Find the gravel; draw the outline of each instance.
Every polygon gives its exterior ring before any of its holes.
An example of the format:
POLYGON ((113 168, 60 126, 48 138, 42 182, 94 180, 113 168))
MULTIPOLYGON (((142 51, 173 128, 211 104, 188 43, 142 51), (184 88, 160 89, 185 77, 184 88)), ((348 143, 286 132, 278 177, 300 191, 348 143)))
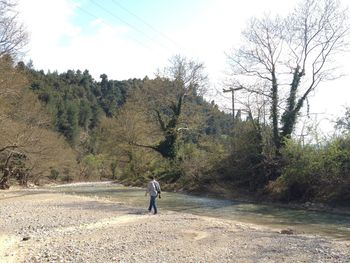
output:
POLYGON ((270 229, 265 227, 232 221, 192 215, 161 210, 158 215, 148 214, 146 209, 128 207, 122 204, 95 198, 74 196, 38 190, 20 190, 0 193, 0 262, 22 262, 26 263, 45 262, 72 262, 76 263, 97 262, 103 263, 116 262, 260 262, 350 262, 350 242, 345 240, 337 240, 330 237, 306 235, 295 233, 288 235, 279 234, 281 229, 270 229))

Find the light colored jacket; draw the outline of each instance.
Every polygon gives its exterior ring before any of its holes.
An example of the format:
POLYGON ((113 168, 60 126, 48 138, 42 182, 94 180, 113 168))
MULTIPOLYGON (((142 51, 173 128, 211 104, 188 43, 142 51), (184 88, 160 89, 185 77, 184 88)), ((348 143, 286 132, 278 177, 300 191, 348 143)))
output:
POLYGON ((153 180, 149 182, 147 188, 147 192, 152 196, 156 196, 159 194, 157 193, 161 191, 160 184, 155 180, 153 180))

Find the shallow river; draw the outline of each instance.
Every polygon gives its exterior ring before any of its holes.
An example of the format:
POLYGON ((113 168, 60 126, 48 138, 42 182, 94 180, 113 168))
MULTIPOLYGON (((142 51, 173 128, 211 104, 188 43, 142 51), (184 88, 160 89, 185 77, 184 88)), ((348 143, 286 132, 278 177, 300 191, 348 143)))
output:
MULTIPOLYGON (((290 228, 294 229, 298 232, 313 234, 327 235, 350 241, 350 215, 345 215, 311 211, 278 207, 271 205, 265 205, 239 201, 218 199, 194 196, 179 193, 163 192, 161 198, 157 200, 159 212, 163 209, 213 217, 226 219, 237 220, 243 222, 264 225, 281 228, 290 228)), ((65 185, 52 188, 60 192, 89 196, 94 196, 106 198, 127 204, 133 206, 147 209, 148 203, 148 197, 145 197, 145 191, 140 188, 131 188, 113 184, 106 183, 92 184, 84 183, 80 184, 65 185)))

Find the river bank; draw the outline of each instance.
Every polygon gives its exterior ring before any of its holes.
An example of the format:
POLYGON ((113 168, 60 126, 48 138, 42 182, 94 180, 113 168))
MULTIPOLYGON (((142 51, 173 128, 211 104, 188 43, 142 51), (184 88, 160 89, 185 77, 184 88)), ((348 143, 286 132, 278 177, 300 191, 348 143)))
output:
POLYGON ((273 199, 267 195, 259 193, 253 193, 248 191, 244 191, 235 187, 231 185, 225 185, 213 184, 206 187, 203 186, 198 188, 188 189, 182 189, 178 190, 170 188, 170 191, 181 192, 197 196, 203 196, 213 198, 218 198, 227 200, 231 200, 245 202, 250 202, 258 204, 290 209, 297 209, 310 211, 325 212, 334 214, 345 215, 350 215, 350 206, 339 205, 319 202, 313 202, 309 201, 305 202, 282 202, 273 199))
POLYGON ((21 189, 0 192, 0 218, 1 222, 0 239, 0 262, 152 262, 350 262, 350 242, 338 240, 330 237, 294 233, 290 235, 281 234, 281 229, 277 229, 230 220, 226 220, 188 214, 166 211, 160 208, 160 214, 155 216, 147 213, 146 209, 129 207, 124 204, 97 198, 62 194, 39 188, 37 189, 21 189))

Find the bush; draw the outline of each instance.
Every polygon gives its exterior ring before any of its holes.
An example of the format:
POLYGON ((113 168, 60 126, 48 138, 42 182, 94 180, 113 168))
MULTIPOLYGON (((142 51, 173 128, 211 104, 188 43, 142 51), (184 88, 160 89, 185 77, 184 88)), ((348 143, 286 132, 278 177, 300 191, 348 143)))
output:
POLYGON ((64 168, 63 173, 63 175, 61 179, 62 182, 70 183, 71 182, 74 180, 74 176, 70 174, 70 170, 66 168, 64 168))
POLYGON ((272 182, 268 185, 269 192, 276 198, 283 201, 310 201, 333 202, 344 202, 350 199, 349 189, 350 183, 350 137, 343 137, 341 138, 333 138, 325 145, 320 146, 312 145, 308 145, 304 146, 292 140, 288 140, 282 152, 284 163, 282 170, 282 175, 276 181, 272 182))
POLYGON ((253 192, 265 186, 267 182, 268 174, 266 167, 266 159, 269 155, 263 145, 263 132, 260 128, 255 126, 252 120, 247 121, 240 121, 235 124, 235 132, 232 139, 230 153, 225 159, 220 160, 215 168, 219 181, 232 182, 238 187, 248 189, 253 192))
POLYGON ((57 180, 59 176, 59 171, 53 168, 50 170, 50 175, 47 177, 52 180, 57 180))

